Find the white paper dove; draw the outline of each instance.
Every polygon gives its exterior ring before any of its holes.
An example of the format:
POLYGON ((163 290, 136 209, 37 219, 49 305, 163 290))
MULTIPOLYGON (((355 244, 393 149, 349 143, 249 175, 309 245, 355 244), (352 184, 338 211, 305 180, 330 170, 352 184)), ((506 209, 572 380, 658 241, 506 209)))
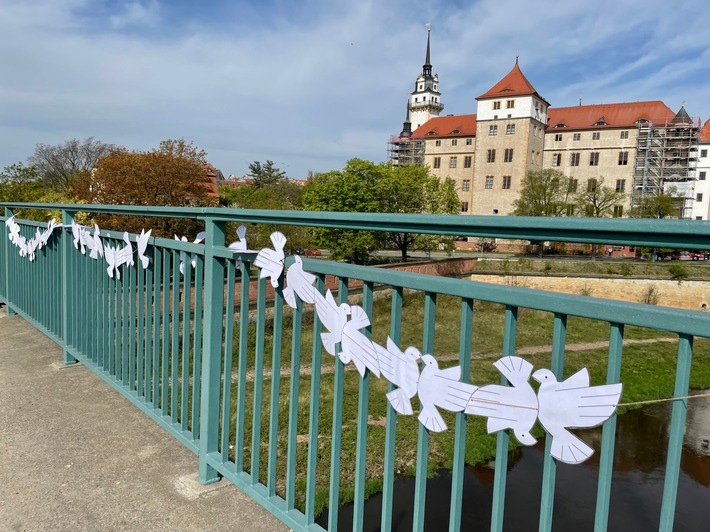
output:
POLYGON ((326 351, 331 355, 336 356, 336 344, 341 342, 343 329, 350 313, 350 306, 345 303, 338 305, 335 301, 329 289, 324 297, 318 291, 314 291, 315 305, 317 315, 325 328, 328 332, 321 333, 321 338, 326 351))
POLYGON ((431 432, 439 432, 446 430, 447 426, 437 408, 438 407, 454 412, 464 411, 477 386, 461 382, 461 367, 457 366, 440 370, 437 362, 432 355, 427 354, 422 356, 423 367, 418 382, 417 393, 422 404, 422 409, 418 417, 419 421, 431 432))
POLYGON ((146 233, 144 229, 142 229, 141 234, 137 238, 137 249, 138 257, 142 265, 143 269, 147 269, 149 265, 150 259, 145 254, 152 229, 146 233))
POLYGON ((19 241, 20 233, 20 226, 15 221, 15 215, 13 215, 6 220, 6 225, 9 229, 9 238, 11 242, 16 246, 19 241))
POLYGON ((387 341, 387 349, 375 343, 381 375, 387 380, 398 387, 386 395, 391 405, 396 412, 405 415, 413 414, 411 399, 416 395, 419 377, 419 361, 421 354, 419 350, 410 346, 403 353, 396 344, 388 336, 387 341))
POLYGON ((94 231, 93 235, 89 235, 86 231, 87 239, 82 238, 91 251, 89 257, 97 261, 99 257, 104 257, 104 251, 103 244, 100 237, 100 229, 96 223, 94 226, 94 231))
POLYGON ((71 228, 73 236, 73 242, 75 249, 80 249, 81 253, 85 254, 86 241, 86 237, 84 235, 85 231, 83 227, 72 220, 71 228))
MULTIPOLYGON (((184 263, 186 259, 187 255, 185 251, 180 251, 180 265, 179 267, 180 273, 184 275, 184 263)), ((205 231, 199 232, 193 242, 193 243, 198 244, 204 240, 205 236, 205 231)), ((191 256, 191 263, 193 268, 197 267, 196 266, 196 254, 193 253, 191 256)), ((188 242, 188 238, 184 236, 180 238, 176 235, 173 236, 175 240, 184 242, 188 242)))
POLYGON ((365 311, 359 306, 354 305, 350 307, 350 320, 348 320, 342 330, 341 347, 338 357, 341 361, 345 365, 352 361, 358 370, 360 375, 364 377, 366 369, 368 369, 379 378, 380 372, 376 349, 374 343, 363 334, 360 330, 370 325, 370 321, 365 311))
POLYGON ((228 248, 236 252, 241 251, 247 251, 246 231, 246 227, 244 225, 240 225, 237 229, 237 234, 238 240, 231 243, 228 248))
POLYGON ((108 265, 107 272, 110 278, 114 278, 114 271, 116 274, 116 278, 120 280, 120 272, 117 265, 116 248, 109 246, 104 246, 104 257, 108 265))
POLYGON ((552 438, 551 455, 560 461, 571 464, 581 463, 593 454, 593 449, 566 429, 571 428, 587 428, 597 426, 607 420, 615 412, 622 390, 622 383, 597 386, 590 386, 589 373, 585 367, 562 382, 558 382, 556 376, 548 369, 537 370, 531 376, 541 384, 538 391, 539 419, 545 429, 552 438))
POLYGON ((315 288, 314 284, 317 276, 303 270, 303 264, 300 256, 295 255, 293 264, 287 269, 286 276, 286 282, 287 286, 283 289, 283 295, 284 299, 290 307, 296 308, 296 303, 295 294, 305 303, 315 304, 315 288))
POLYGON ((129 266, 134 266, 133 249, 130 240, 129 234, 126 232, 124 232, 123 239, 126 244, 124 247, 116 250, 116 268, 123 264, 127 264, 129 266))
POLYGON ((52 217, 48 223, 47 229, 41 233, 40 238, 38 249, 41 249, 46 246, 54 230, 55 229, 62 226, 62 224, 58 224, 52 217))
POLYGON ((254 264, 261 269, 259 278, 271 277, 271 284, 274 288, 278 287, 278 281, 284 267, 284 249, 287 239, 282 233, 277 231, 271 234, 270 238, 275 249, 263 248, 257 255, 254 264))
POLYGON ((538 416, 538 400, 534 390, 528 381, 533 369, 532 364, 517 356, 504 356, 493 364, 508 380, 512 386, 504 386, 495 384, 483 386, 474 391, 465 410, 465 414, 487 417, 487 430, 489 434, 505 429, 512 429, 517 439, 525 445, 533 445, 538 441, 529 433, 538 416))

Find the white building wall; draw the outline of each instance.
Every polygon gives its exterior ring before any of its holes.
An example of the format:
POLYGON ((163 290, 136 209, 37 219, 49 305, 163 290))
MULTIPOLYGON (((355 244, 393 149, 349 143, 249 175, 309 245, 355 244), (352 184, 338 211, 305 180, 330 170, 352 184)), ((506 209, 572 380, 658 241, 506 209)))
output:
POLYGON ((695 186, 694 189, 695 200, 693 203, 691 219, 710 220, 710 143, 700 143, 698 147, 698 152, 699 156, 697 165, 695 186))
POLYGON ((477 110, 477 120, 481 121, 511 118, 536 118, 544 124, 547 124, 547 105, 537 98, 533 96, 516 96, 508 98, 498 98, 482 100, 478 101, 477 110), (515 100, 514 108, 506 108, 507 100, 515 100), (494 102, 500 102, 500 109, 494 109, 494 102))

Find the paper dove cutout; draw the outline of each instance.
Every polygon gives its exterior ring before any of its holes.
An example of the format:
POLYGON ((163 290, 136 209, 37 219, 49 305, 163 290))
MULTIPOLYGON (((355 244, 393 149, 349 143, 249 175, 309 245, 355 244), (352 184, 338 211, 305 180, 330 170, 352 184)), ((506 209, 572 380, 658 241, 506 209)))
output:
POLYGON ((239 240, 233 242, 227 247, 235 252, 240 251, 247 251, 246 231, 246 227, 244 225, 240 225, 237 229, 237 236, 239 240))
POLYGON ((103 244, 100 237, 100 229, 98 225, 94 223, 94 233, 90 237, 88 232, 85 232, 88 238, 85 239, 86 244, 91 250, 89 257, 96 260, 100 257, 104 257, 104 251, 103 244))
POLYGON ((81 253, 85 254, 86 250, 87 236, 84 228, 72 220, 71 226, 73 237, 73 242, 75 249, 80 249, 81 253))
POLYGON ((533 365, 518 356, 504 356, 493 364, 508 380, 512 386, 505 386, 493 384, 480 387, 473 393, 465 410, 465 414, 487 417, 487 430, 489 434, 505 429, 512 429, 517 439, 524 445, 533 445, 538 441, 529 433, 538 416, 538 400, 534 390, 528 381, 533 369, 533 365))
POLYGON ((142 229, 141 234, 137 238, 137 249, 138 257, 142 265, 143 269, 147 269, 149 264, 150 260, 145 254, 152 229, 146 233, 144 229, 142 229))
POLYGON ((365 336, 360 330, 370 325, 370 321, 365 311, 360 307, 355 305, 350 307, 350 314, 351 318, 342 329, 341 350, 338 354, 338 357, 341 361, 345 365, 352 361, 358 370, 360 375, 364 377, 366 368, 368 369, 379 378, 380 372, 376 349, 372 341, 365 336))
POLYGON ((538 399, 539 408, 538 417, 544 428, 552 438, 551 455, 560 461, 571 464, 581 463, 593 454, 593 449, 566 429, 569 428, 587 428, 597 426, 605 421, 614 413, 622 391, 622 384, 612 384, 590 387, 588 369, 584 368, 562 382, 558 382, 554 374, 549 369, 540 369, 533 373, 533 378, 539 382, 538 399))
POLYGON ((271 234, 270 238, 275 249, 264 248, 259 252, 255 260, 254 265, 262 269, 258 278, 271 277, 271 284, 274 288, 278 287, 278 280, 284 268, 284 247, 286 243, 286 238, 282 233, 277 231, 271 234))
POLYGON ((11 242, 15 245, 17 245, 19 241, 20 233, 19 235, 20 227, 15 221, 15 214, 6 220, 6 225, 9 229, 9 238, 11 242))
POLYGON ((283 289, 283 296, 288 305, 293 308, 296 308, 296 304, 295 293, 304 303, 315 304, 315 289, 314 284, 317 276, 303 270, 302 258, 296 254, 294 257, 295 262, 287 269, 286 276, 287 287, 283 289))
POLYGON ((394 342, 388 336, 386 349, 375 343, 381 375, 387 380, 398 387, 386 395, 391 405, 396 412, 405 415, 413 414, 411 399, 416 394, 419 377, 419 361, 421 354, 419 350, 410 346, 403 353, 394 342))
POLYGON ((116 267, 126 263, 128 266, 132 266, 135 264, 133 258, 133 249, 130 240, 129 234, 126 232, 124 232, 123 239, 126 244, 123 248, 116 250, 116 267))
POLYGON ((437 362, 432 355, 427 354, 422 356, 423 368, 420 375, 417 388, 417 393, 422 404, 422 409, 418 417, 419 421, 431 432, 439 432, 446 430, 447 426, 436 407, 440 407, 453 412, 461 412, 466 408, 471 396, 478 387, 473 385, 460 382, 461 374, 461 367, 457 366, 440 370, 437 362))
MULTIPOLYGON (((179 267, 180 273, 184 275, 184 263, 186 258, 186 254, 184 251, 180 251, 180 265, 179 267)), ((205 231, 198 233, 193 243, 198 244, 204 240, 205 236, 205 231)), ((197 267, 196 266, 196 254, 193 253, 191 256, 191 263, 193 268, 197 267)), ((184 236, 180 239, 177 235, 173 235, 175 240, 184 242, 188 242, 188 238, 184 236)))
POLYGON ((116 264, 117 259, 116 256, 116 249, 110 246, 104 246, 104 257, 108 265, 107 272, 110 278, 114 278, 114 272, 115 270, 117 279, 120 279, 120 272, 116 264))
POLYGON ((336 352, 335 347, 337 343, 341 342, 343 329, 347 321, 347 318, 350 313, 350 306, 345 303, 338 305, 335 301, 330 290, 327 291, 325 296, 321 295, 318 291, 314 290, 315 306, 317 315, 325 328, 328 332, 321 333, 321 338, 326 351, 336 357, 336 352))

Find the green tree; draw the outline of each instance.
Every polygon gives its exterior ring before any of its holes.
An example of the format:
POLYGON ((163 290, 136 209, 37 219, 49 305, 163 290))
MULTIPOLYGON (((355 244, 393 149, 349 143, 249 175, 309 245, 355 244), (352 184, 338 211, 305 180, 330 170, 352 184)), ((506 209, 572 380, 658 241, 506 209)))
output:
MULTIPOLYGON (((460 213, 461 203, 457 195, 455 182, 449 178, 442 180, 429 173, 428 168, 412 165, 391 167, 383 179, 378 184, 381 197, 381 212, 433 214, 456 214, 460 213)), ((455 238, 420 234, 389 232, 389 240, 401 253, 401 260, 406 263, 409 249, 429 250, 442 248, 449 252, 454 249, 455 238)))
POLYGON ((285 172, 276 167, 272 160, 267 160, 265 164, 262 165, 260 161, 255 161, 249 165, 249 173, 246 175, 253 180, 252 186, 255 188, 259 188, 283 184, 288 181, 285 172))
MULTIPOLYGON (((385 163, 375 163, 359 159, 350 159, 343 170, 322 173, 309 181, 304 190, 304 205, 307 210, 374 213, 408 213, 451 214, 460 212, 460 203, 452 180, 441 181, 428 173, 428 169, 414 166, 394 167, 385 163)), ((315 241, 318 245, 330 249, 334 257, 362 264, 371 254, 389 243, 393 244, 402 252, 402 259, 406 261, 408 248, 433 249, 443 245, 449 250, 453 248, 453 238, 434 237, 394 232, 387 234, 380 232, 314 228, 315 241)))
POLYGON ((657 219, 672 218, 678 217, 679 211, 679 202, 683 200, 672 190, 667 193, 656 195, 651 195, 642 197, 639 203, 629 211, 629 217, 640 218, 653 218, 657 219))
POLYGON ((92 136, 83 140, 73 139, 57 145, 37 144, 33 155, 29 157, 29 161, 36 169, 39 176, 44 182, 46 187, 62 192, 68 192, 71 187, 71 181, 82 173, 91 172, 96 166, 99 160, 117 149, 117 146, 99 141, 92 136))
MULTIPOLYGON (((623 192, 618 192, 610 187, 604 186, 604 177, 588 179, 586 190, 575 194, 574 199, 575 205, 579 208, 579 212, 588 217, 605 217, 610 216, 613 212, 614 207, 624 202, 626 196, 623 192)), ((591 244, 591 255, 592 261, 597 257, 597 244, 591 244)))
POLYGON ((570 179, 560 171, 551 169, 546 169, 539 171, 529 171, 523 181, 521 193, 518 199, 514 201, 514 209, 512 214, 518 216, 562 216, 566 212, 570 197, 570 179))

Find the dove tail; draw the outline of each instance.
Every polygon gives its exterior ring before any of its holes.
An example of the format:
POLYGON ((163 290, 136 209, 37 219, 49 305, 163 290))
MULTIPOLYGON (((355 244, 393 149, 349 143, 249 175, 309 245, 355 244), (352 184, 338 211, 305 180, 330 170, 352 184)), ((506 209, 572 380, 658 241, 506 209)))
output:
POLYGON ((585 461, 593 454, 594 450, 584 442, 570 432, 562 436, 553 437, 551 448, 551 455, 560 461, 570 464, 578 464, 585 461))
POLYGON ((283 298, 290 307, 295 309, 297 307, 294 290, 290 287, 286 286, 282 291, 283 298))
POLYGON ((402 388, 398 388, 386 394, 386 396, 394 410, 400 414, 405 415, 413 415, 413 410, 410 399, 406 391, 402 388))
POLYGON ((441 432, 446 430, 447 426, 444 420, 434 405, 425 405, 417 418, 430 432, 441 432))

